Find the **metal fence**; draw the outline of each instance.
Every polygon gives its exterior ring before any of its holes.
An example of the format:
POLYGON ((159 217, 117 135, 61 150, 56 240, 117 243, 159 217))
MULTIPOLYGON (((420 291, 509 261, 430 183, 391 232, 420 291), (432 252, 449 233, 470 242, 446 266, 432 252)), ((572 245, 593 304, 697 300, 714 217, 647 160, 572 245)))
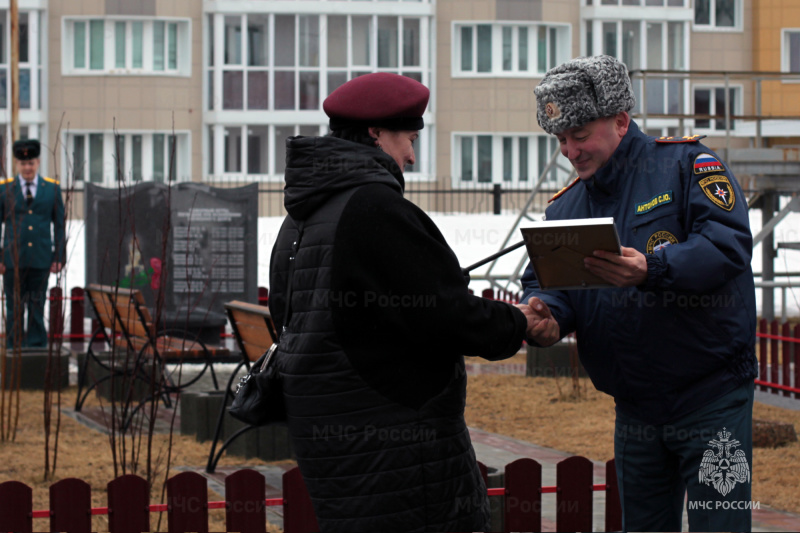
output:
MULTIPOLYGON (((447 215, 480 214, 517 214, 524 207, 532 192, 532 188, 511 187, 507 184, 474 183, 452 188, 440 182, 412 182, 406 183, 404 196, 426 212, 447 215)), ((271 217, 286 216, 286 211, 283 205, 284 191, 282 183, 270 182, 259 184, 259 217, 271 217)), ((542 212, 547 205, 547 201, 562 187, 554 184, 540 188, 530 209, 542 212)), ((79 185, 68 192, 72 197, 72 208, 70 216, 82 218, 84 191, 79 185)), ((253 182, 223 180, 225 181, 205 181, 201 183, 214 187, 230 188, 248 185, 253 182)))
MULTIPOLYGON (((512 187, 507 184, 473 183, 453 188, 440 182, 411 182, 406 183, 404 197, 428 213, 434 213, 438 215, 493 214, 517 215, 524 208, 533 191, 532 187, 526 188, 512 187)), ((260 183, 259 190, 259 217, 281 217, 287 215, 283 204, 284 192, 282 183, 260 183)), ((541 213, 548 207, 548 202, 565 184, 546 181, 538 191, 527 211, 541 213)), ((82 218, 84 191, 80 187, 70 190, 72 204, 71 217, 82 218)), ((248 185, 253 182, 221 180, 201 182, 212 187, 230 188, 248 185)), ((746 197, 751 197, 756 191, 746 187, 744 191, 746 197)))

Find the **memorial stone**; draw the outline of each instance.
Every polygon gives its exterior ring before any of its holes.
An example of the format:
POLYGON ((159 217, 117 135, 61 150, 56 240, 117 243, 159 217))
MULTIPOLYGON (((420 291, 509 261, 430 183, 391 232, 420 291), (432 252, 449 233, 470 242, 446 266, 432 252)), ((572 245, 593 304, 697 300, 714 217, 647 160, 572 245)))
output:
POLYGON ((236 188, 216 188, 197 183, 181 183, 170 186, 154 182, 144 182, 128 188, 105 188, 86 183, 86 283, 96 283, 140 290, 151 310, 158 309, 163 328, 168 331, 181 330, 208 343, 218 342, 220 329, 225 323, 223 303, 236 299, 255 303, 257 299, 257 220, 258 190, 257 184, 236 188))

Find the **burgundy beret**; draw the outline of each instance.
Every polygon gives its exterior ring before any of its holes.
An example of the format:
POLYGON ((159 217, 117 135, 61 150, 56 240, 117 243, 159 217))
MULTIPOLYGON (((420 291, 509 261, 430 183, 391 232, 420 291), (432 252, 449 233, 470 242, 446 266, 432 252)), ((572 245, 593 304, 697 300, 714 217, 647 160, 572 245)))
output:
POLYGON ((323 109, 330 118, 330 129, 337 129, 357 125, 373 127, 385 127, 395 130, 404 130, 415 131, 423 128, 424 124, 422 117, 429 99, 429 89, 415 80, 402 75, 380 72, 360 76, 345 83, 330 94, 323 103, 323 109))

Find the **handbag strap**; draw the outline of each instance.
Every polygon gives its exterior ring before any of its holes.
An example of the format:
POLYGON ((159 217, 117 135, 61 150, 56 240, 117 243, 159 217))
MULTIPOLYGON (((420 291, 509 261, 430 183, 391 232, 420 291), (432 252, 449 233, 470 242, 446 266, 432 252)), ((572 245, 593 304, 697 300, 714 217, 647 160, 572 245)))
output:
POLYGON ((278 334, 279 339, 281 333, 286 330, 286 327, 290 320, 291 316, 291 302, 293 283, 293 277, 296 258, 304 230, 304 225, 305 221, 301 220, 298 224, 298 234, 291 247, 291 254, 289 258, 289 264, 287 274, 287 284, 285 296, 285 309, 282 330, 278 334))

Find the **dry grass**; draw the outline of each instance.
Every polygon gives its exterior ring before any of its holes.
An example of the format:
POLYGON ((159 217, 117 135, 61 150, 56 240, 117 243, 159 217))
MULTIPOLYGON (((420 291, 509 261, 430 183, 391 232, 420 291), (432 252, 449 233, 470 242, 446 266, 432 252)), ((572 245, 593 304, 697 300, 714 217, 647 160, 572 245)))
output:
MULTIPOLYGON (((551 378, 527 378, 522 376, 480 375, 469 379, 466 417, 468 424, 485 430, 600 461, 613 459, 614 403, 612 398, 595 390, 588 380, 581 380, 581 390, 586 393, 578 400, 567 398, 566 392, 572 388, 569 380, 561 378, 557 386, 559 380, 551 378)), ((800 481, 795 470, 800 461, 800 441, 775 449, 754 448, 752 498, 763 505, 800 514, 800 481)), ((797 431, 800 426, 800 412, 756 403, 754 409, 754 418, 792 423, 797 431)))
MULTIPOLYGON (((594 390, 588 380, 580 380, 581 399, 570 398, 571 385, 568 379, 537 378, 503 375, 478 375, 469 378, 467 420, 471 426, 601 461, 613 458, 614 407, 612 398, 594 390)), ((43 396, 41 392, 23 392, 19 429, 15 442, 0 442, 0 481, 13 480, 24 482, 33 489, 34 509, 46 509, 48 505, 48 488, 54 481, 43 480, 44 446, 42 414, 43 396)), ((56 480, 71 477, 84 478, 93 488, 93 507, 106 506, 105 486, 115 475, 107 436, 87 428, 62 414, 56 480)), ((777 449, 755 449, 754 457, 753 499, 773 508, 800 513, 800 480, 793 469, 800 461, 800 442, 777 449)), ((203 466, 206 462, 209 444, 196 442, 194 438, 175 434, 173 443, 171 464, 203 466)), ((800 412, 756 404, 755 413, 756 418, 778 420, 800 426, 800 412)), ((257 459, 223 457, 219 464, 245 467, 264 463, 257 459)), ((210 531, 224 531, 224 510, 211 510, 210 531)), ((167 448, 167 436, 156 435, 154 450, 164 454, 167 448)), ((101 515, 94 518, 93 531, 107 531, 107 520, 101 515)), ((62 406, 72 407, 76 389, 70 388, 62 397, 62 406)), ((34 520, 34 530, 46 530, 46 521, 34 520)), ((222 496, 209 490, 209 500, 221 500, 222 496)), ((155 532, 159 515, 153 513, 152 527, 155 532)), ((160 491, 154 491, 151 502, 160 501, 160 491)), ((165 515, 159 529, 166 531, 165 515)))

